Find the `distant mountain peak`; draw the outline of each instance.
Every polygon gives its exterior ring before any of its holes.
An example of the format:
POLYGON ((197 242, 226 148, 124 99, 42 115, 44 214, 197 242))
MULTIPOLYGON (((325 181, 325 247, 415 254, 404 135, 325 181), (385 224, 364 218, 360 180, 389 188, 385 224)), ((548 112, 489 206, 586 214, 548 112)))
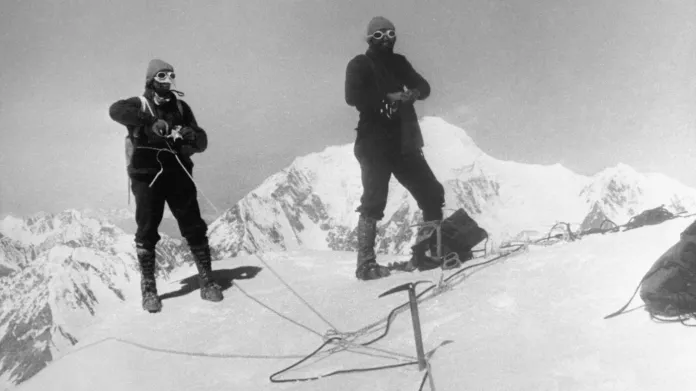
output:
MULTIPOLYGON (((425 143, 423 151, 433 172, 446 189, 446 215, 459 208, 464 208, 497 241, 514 237, 521 232, 544 232, 560 220, 579 225, 590 215, 605 216, 620 224, 645 209, 667 204, 677 209, 696 210, 696 191, 666 179, 639 173, 627 164, 621 163, 588 177, 573 172, 559 163, 550 165, 528 164, 495 159, 480 149, 466 131, 438 117, 422 117, 420 123, 425 143)), ((220 257, 255 251, 285 250, 299 248, 317 249, 354 250, 355 229, 362 190, 360 169, 351 144, 326 147, 321 151, 298 157, 288 166, 268 178, 210 226, 211 242, 220 257)), ((380 229, 376 247, 384 252, 408 255, 415 228, 399 229, 415 222, 422 217, 414 200, 396 180, 392 177, 384 219, 377 224, 380 229)))
MULTIPOLYGON (((592 177, 590 183, 582 190, 581 195, 591 202, 597 202, 602 213, 609 217, 617 224, 623 224, 642 211, 664 205, 673 212, 696 211, 696 190, 662 174, 643 174, 626 164, 620 163, 615 166, 603 170, 592 177)), ((589 213, 596 213, 597 208, 593 204, 594 211, 589 213)))

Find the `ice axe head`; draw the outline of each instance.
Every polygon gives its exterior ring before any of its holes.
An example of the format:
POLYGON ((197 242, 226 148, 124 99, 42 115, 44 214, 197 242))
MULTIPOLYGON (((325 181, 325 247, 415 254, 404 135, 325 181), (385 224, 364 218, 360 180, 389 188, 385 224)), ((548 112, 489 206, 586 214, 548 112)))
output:
POLYGON ((397 292, 411 290, 415 290, 415 287, 419 284, 424 283, 428 283, 432 284, 432 282, 430 281, 418 281, 416 282, 408 283, 400 285, 389 290, 383 293, 378 296, 380 298, 390 295, 397 292))

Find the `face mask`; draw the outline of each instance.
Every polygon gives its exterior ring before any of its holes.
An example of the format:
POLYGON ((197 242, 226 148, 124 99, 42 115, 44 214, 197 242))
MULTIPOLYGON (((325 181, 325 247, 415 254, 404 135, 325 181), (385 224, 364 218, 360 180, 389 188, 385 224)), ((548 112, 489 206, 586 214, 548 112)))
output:
POLYGON ((172 84, 170 83, 161 83, 155 80, 154 80, 152 84, 153 89, 158 95, 163 96, 167 95, 169 93, 172 88, 172 84))

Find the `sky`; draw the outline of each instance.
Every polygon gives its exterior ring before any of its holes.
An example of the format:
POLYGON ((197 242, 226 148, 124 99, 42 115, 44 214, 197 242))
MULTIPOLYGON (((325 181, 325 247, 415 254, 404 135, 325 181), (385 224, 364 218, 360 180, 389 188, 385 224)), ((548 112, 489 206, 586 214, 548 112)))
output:
MULTIPOLYGON (((660 172, 695 188, 696 104, 696 4, 689 0, 657 2, 646 0, 539 0, 534 2, 478 0, 426 2, 410 0, 328 2, 307 0, 261 1, 69 1, 3 0, 0 19, 0 214, 25 215, 40 211, 57 212, 69 208, 120 208, 129 206, 123 140, 127 130, 108 117, 108 108, 114 101, 142 94, 147 62, 158 57, 175 65, 178 89, 184 91, 200 125, 208 132, 210 144, 207 152, 194 156, 197 185, 221 213, 269 176, 290 164, 295 157, 354 141, 357 112, 345 103, 343 87, 347 62, 367 48, 363 36, 370 18, 381 14, 394 22, 398 35, 397 48, 432 85, 432 97, 417 106, 418 114, 439 116, 464 129, 485 152, 500 159, 539 164, 560 164, 586 176, 622 162, 644 172, 660 172)), ((216 213, 201 196, 199 200, 207 217, 216 213)))

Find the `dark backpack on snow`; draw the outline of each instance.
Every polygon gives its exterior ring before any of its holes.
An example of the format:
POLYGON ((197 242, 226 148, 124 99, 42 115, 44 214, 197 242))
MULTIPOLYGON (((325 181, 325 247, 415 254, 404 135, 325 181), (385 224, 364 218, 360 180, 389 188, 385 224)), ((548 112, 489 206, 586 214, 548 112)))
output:
MULTIPOLYGON (((460 261, 464 262, 473 258, 472 249, 484 240, 488 238, 488 233, 483 229, 467 214, 465 210, 460 208, 454 213, 442 221, 441 228, 442 256, 446 258, 456 254, 460 261)), ((413 262, 420 269, 428 269, 422 265, 432 264, 435 268, 441 266, 441 261, 434 264, 434 260, 426 254, 427 250, 435 248, 437 237, 437 232, 435 227, 428 226, 420 229, 415 243, 412 247, 412 257, 413 262)), ((438 255, 431 252, 431 256, 436 256, 438 255)))
POLYGON ((643 278, 640 293, 640 297, 645 303, 647 311, 652 315, 671 317, 696 314, 696 221, 695 221, 680 234, 680 240, 666 251, 652 266, 643 278))

